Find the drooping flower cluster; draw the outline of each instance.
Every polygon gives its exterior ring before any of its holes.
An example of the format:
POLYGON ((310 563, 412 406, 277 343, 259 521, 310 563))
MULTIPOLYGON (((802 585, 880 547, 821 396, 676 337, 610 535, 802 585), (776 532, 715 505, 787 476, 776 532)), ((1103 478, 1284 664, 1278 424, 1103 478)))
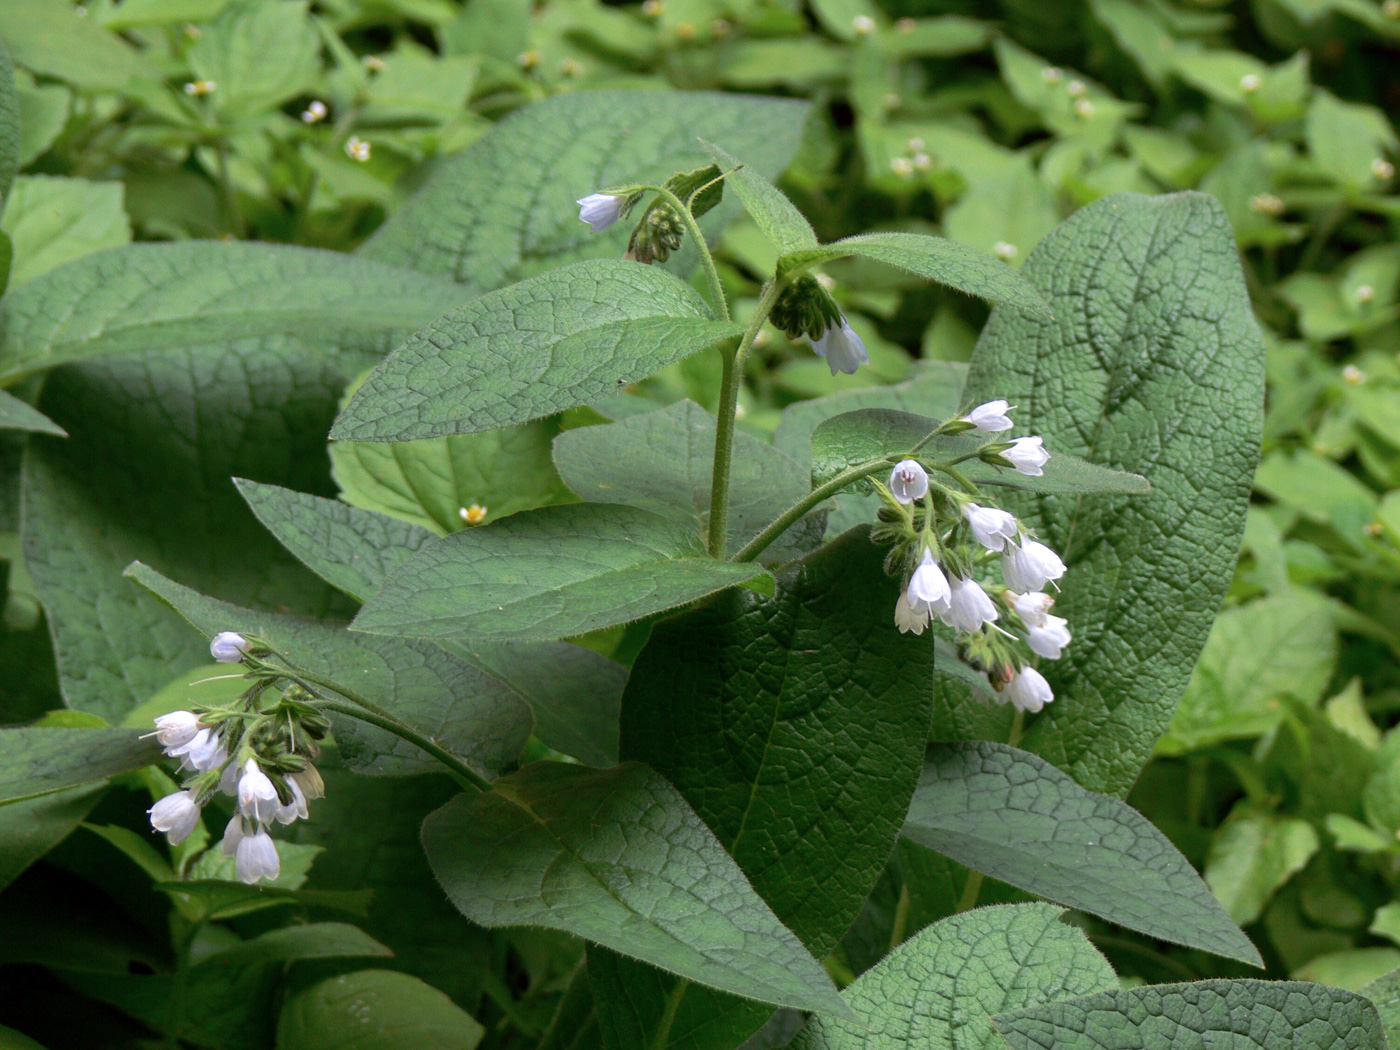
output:
POLYGON ((182 789, 160 799, 148 810, 152 826, 175 846, 186 840, 200 823, 204 807, 220 792, 233 797, 235 809, 223 835, 222 851, 234 858, 237 877, 247 884, 278 877, 281 862, 268 829, 275 823, 286 825, 308 816, 308 802, 324 795, 324 782, 311 760, 330 726, 326 718, 309 702, 310 696, 297 684, 283 682, 283 673, 264 664, 254 643, 236 632, 221 632, 211 641, 210 652, 217 663, 246 663, 253 683, 236 706, 171 712, 155 719, 155 735, 167 755, 180 760, 179 772, 186 775, 182 789), (269 704, 265 702, 271 688, 281 683, 281 696, 269 704))
MULTIPOLYGON (((1009 701, 1022 711, 1035 712, 1054 699, 1052 690, 1021 646, 1041 659, 1059 659, 1071 638, 1066 619, 1050 614, 1055 599, 1043 589, 1063 576, 1066 567, 1054 550, 1034 538, 1012 513, 994 506, 951 464, 930 459, 929 468, 948 477, 947 485, 932 478, 924 463, 912 458, 896 463, 882 492, 884 503, 874 537, 895 543, 889 562, 891 571, 905 574, 906 582, 893 614, 900 631, 921 635, 935 616, 955 631, 959 655, 984 673, 1001 702, 1009 701), (998 560, 1003 584, 979 582, 978 574, 998 560)), ((994 438, 957 457, 957 461, 973 459, 1040 477, 1050 456, 1039 436, 1003 440, 994 438)), ((984 403, 938 429, 939 434, 999 435, 1014 426, 1007 400, 984 403)))

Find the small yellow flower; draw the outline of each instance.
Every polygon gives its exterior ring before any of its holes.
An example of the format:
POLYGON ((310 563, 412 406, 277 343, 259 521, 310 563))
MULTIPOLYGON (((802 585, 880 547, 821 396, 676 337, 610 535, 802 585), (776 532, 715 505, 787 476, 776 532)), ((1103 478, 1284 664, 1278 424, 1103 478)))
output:
POLYGON ((1352 386, 1359 386, 1364 384, 1367 379, 1367 375, 1360 368, 1353 364, 1349 364, 1342 369, 1342 377, 1345 383, 1352 386))
POLYGON ((359 162, 367 162, 371 156, 371 143, 353 135, 345 143, 345 151, 348 156, 359 162))
POLYGON ((465 525, 470 526, 474 526, 480 524, 485 518, 488 512, 488 508, 478 504, 473 504, 469 507, 463 507, 459 509, 459 516, 465 525))
POLYGON ((1269 193, 1254 195, 1250 200, 1249 206, 1253 211, 1263 214, 1274 216, 1280 215, 1285 209, 1285 203, 1278 197, 1269 193))
POLYGON ((539 65, 542 59, 541 53, 537 50, 532 49, 521 53, 517 58, 517 64, 523 69, 528 71, 533 69, 539 65))

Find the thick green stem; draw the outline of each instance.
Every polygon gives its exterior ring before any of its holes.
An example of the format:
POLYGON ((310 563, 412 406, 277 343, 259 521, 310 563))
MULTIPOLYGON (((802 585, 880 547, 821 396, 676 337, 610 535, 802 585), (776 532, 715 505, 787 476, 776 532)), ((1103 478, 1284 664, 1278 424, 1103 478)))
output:
POLYGON ((322 699, 319 705, 322 709, 333 711, 355 718, 385 730, 415 745, 441 762, 462 787, 484 791, 491 791, 491 785, 457 758, 431 740, 395 719, 331 699, 322 699))
POLYGON ((667 997, 663 1016, 654 1033, 650 1043, 651 1050, 663 1050, 669 1044, 669 1038, 678 1010, 680 1003, 690 984, 690 980, 682 978, 675 985, 667 997))
POLYGON ((961 896, 956 908, 956 913, 961 913, 969 910, 976 906, 984 878, 981 872, 970 871, 961 896))
POLYGON ((755 558, 793 524, 820 503, 855 481, 880 471, 897 462, 900 456, 892 455, 859 464, 839 473, 804 497, 766 527, 729 560, 737 562, 751 561, 755 558))

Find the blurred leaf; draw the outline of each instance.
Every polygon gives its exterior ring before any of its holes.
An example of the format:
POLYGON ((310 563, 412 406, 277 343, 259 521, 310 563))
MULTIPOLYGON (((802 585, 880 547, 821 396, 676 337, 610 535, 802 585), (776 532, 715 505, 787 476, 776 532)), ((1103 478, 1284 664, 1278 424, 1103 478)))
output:
POLYGON ((26 402, 0 390, 0 430, 18 430, 51 434, 59 436, 67 436, 62 428, 26 402))
POLYGON ((37 175, 17 178, 6 202, 0 225, 13 241, 14 257, 9 284, 16 286, 87 254, 128 244, 132 237, 124 206, 122 184, 92 182, 82 179, 37 175))
MULTIPOLYGON (((20 104, 16 89, 14 70, 10 55, 4 44, 0 42, 0 210, 4 207, 19 166, 22 145, 20 104)), ((4 281, 0 280, 0 290, 4 281)))
POLYGON ((0 7, 0 34, 15 63, 33 72, 66 80, 81 88, 118 90, 125 86, 135 70, 137 56, 122 40, 82 16, 83 12, 72 6, 47 0, 6 0, 0 7))
POLYGON ((65 789, 0 806, 0 889, 6 887, 27 868, 70 834, 87 816, 106 790, 103 784, 65 789))
POLYGON ((138 732, 130 730, 66 728, 0 728, 0 801, 13 802, 51 793, 140 768, 156 760, 162 749, 153 738, 142 739, 138 732))
POLYGON ((1243 926, 1257 919, 1272 896, 1285 882, 1304 867, 1320 847, 1318 836, 1309 822, 1242 805, 1237 807, 1230 817, 1213 835, 1205 869, 1207 883, 1235 922, 1243 926))
POLYGON ((1319 89, 1314 93, 1306 114, 1305 129, 1306 141, 1312 157, 1325 173, 1344 185, 1353 187, 1365 185, 1374 179, 1372 165, 1375 160, 1400 147, 1400 140, 1382 111, 1371 106, 1345 102, 1325 90, 1319 89))
POLYGON ((440 991, 410 975, 392 971, 368 969, 330 978, 294 994, 282 1007, 277 1026, 277 1050, 393 1050, 410 1045, 418 1050, 475 1050, 486 1033, 484 1028, 440 991))
POLYGON ((196 79, 215 84, 208 97, 218 115, 234 120, 268 109, 308 90, 319 71, 320 38, 309 17, 305 0, 283 0, 271 4, 250 0, 235 0, 201 31, 185 56, 196 79))

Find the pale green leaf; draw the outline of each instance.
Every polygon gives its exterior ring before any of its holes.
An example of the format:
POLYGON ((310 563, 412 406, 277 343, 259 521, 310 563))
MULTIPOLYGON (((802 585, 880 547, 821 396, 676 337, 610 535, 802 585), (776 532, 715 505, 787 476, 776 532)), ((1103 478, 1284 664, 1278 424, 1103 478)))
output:
POLYGON ((16 64, 33 72, 66 80, 78 87, 110 91, 119 90, 125 86, 135 70, 135 52, 118 37, 83 16, 75 6, 51 0, 6 0, 0 7, 0 35, 16 64))
POLYGON ((1318 835, 1309 821, 1278 814, 1243 804, 1213 833, 1205 868, 1205 878, 1212 891, 1233 920, 1242 925, 1250 923, 1259 917, 1275 892, 1291 877, 1304 867, 1321 846, 1318 835))
POLYGON ((66 432, 60 427, 26 402, 0 390, 0 430, 18 430, 51 434, 59 436, 66 436, 66 432))
POLYGON ((365 969, 329 978, 293 994, 283 1005, 277 1022, 276 1050, 398 1050, 410 1046, 418 1050, 476 1050, 486 1030, 442 992, 411 975, 388 970, 365 969))
POLYGON ((13 65, 10 55, 3 42, 0 42, 0 210, 4 205, 18 169, 21 151, 21 140, 20 103, 17 93, 13 65))
POLYGON ((1372 168, 1373 161, 1400 147, 1400 140, 1383 112, 1375 107, 1342 101, 1327 91, 1318 88, 1313 94, 1305 119, 1305 136, 1311 157, 1325 173, 1345 186, 1364 186, 1375 178, 1372 168))
POLYGON ((817 248, 819 243, 811 225, 790 200, 759 172, 718 146, 701 139, 701 143, 723 172, 728 172, 724 182, 742 201, 751 218, 768 237, 779 254, 784 256, 794 252, 817 248))
POLYGON ((1400 968, 1375 979, 1360 989, 1360 993, 1368 998, 1375 1006, 1391 1046, 1400 1045, 1400 968))
POLYGON ((74 787, 0 806, 0 889, 6 887, 27 868, 69 835, 87 816, 104 794, 104 786, 97 785, 74 787))
POLYGON ((225 7, 210 25, 204 26, 186 55, 196 79, 212 82, 215 86, 208 96, 213 109, 227 118, 234 119, 271 108, 310 89, 319 71, 321 39, 307 12, 306 0, 280 0, 276 3, 240 0, 225 7))
POLYGON ((95 252, 128 244, 131 239, 130 225, 123 207, 123 184, 55 176, 35 175, 18 177, 6 202, 0 226, 11 238, 14 254, 9 284, 15 287, 59 266, 95 252))

